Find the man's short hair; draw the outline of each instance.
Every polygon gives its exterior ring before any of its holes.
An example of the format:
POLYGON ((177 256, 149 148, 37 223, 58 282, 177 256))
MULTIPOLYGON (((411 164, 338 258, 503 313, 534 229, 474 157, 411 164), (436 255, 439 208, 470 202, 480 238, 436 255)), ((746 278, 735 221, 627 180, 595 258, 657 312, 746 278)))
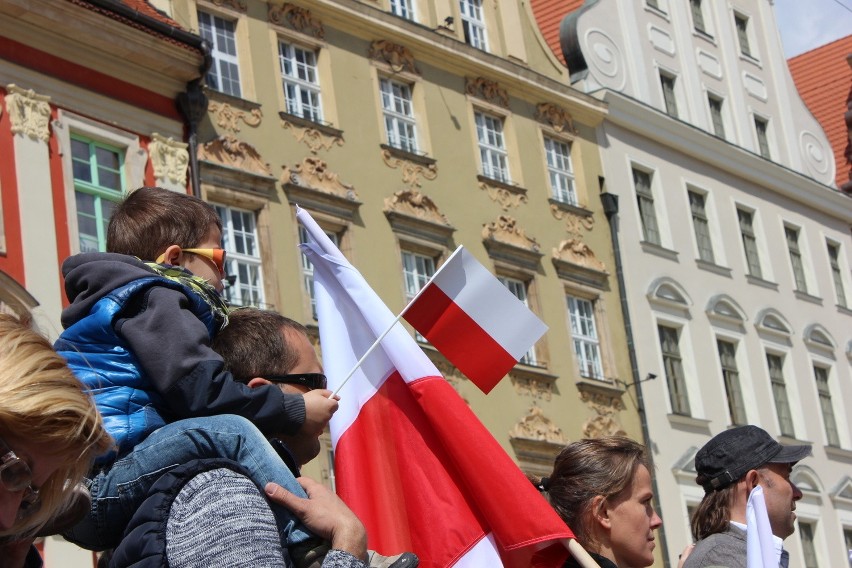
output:
POLYGON ((107 231, 106 251, 134 256, 147 261, 153 261, 168 247, 175 244, 183 248, 197 247, 207 236, 213 224, 222 230, 222 225, 214 207, 196 197, 158 187, 142 187, 130 193, 118 205, 111 216, 107 231))
POLYGON ((212 348, 221 355, 225 363, 225 368, 231 372, 237 381, 246 383, 253 378, 273 374, 287 374, 298 362, 298 353, 284 340, 282 332, 287 328, 307 336, 307 329, 301 324, 274 311, 255 308, 241 308, 230 313, 228 325, 216 335, 212 343, 212 348))
POLYGON ((753 425, 747 425, 726 430, 715 436, 696 453, 695 464, 697 475, 696 482, 704 488, 708 493, 728 486, 740 480, 748 471, 759 468, 768 463, 795 463, 811 454, 811 445, 782 445, 772 438, 765 430, 753 425))

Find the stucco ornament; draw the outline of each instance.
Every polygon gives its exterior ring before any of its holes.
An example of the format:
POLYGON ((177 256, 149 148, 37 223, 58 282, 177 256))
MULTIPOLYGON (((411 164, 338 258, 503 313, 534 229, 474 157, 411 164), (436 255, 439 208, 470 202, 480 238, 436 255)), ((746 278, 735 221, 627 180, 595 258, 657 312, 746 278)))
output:
POLYGON ((324 39, 324 28, 322 22, 311 14, 310 10, 288 3, 281 5, 270 5, 268 11, 268 20, 273 23, 281 25, 285 25, 298 32, 315 37, 319 39, 324 39))
POLYGON ((221 136, 199 147, 199 159, 238 169, 263 176, 272 176, 268 163, 264 162, 255 148, 249 144, 231 136, 221 136))
POLYGON ((155 177, 159 180, 166 180, 176 185, 186 185, 187 171, 189 159, 188 144, 174 140, 172 137, 166 137, 154 132, 149 148, 149 152, 155 177))
POLYGON ((509 108, 509 98, 508 93, 498 82, 481 77, 471 78, 467 77, 465 87, 466 94, 485 100, 485 101, 505 108, 509 108))
POLYGON ((387 212, 392 211, 434 223, 450 226, 445 214, 441 213, 437 206, 432 199, 416 190, 407 189, 395 192, 391 197, 385 198, 384 202, 385 206, 384 211, 387 212))
POLYGON ((7 88, 7 94, 5 99, 11 125, 11 131, 13 135, 21 134, 35 140, 39 140, 46 143, 50 137, 49 123, 50 119, 50 97, 36 94, 34 90, 23 89, 14 84, 9 84, 7 88))
POLYGON ((405 72, 420 75, 420 72, 416 65, 412 52, 406 47, 387 40, 375 40, 370 44, 369 57, 376 60, 382 61, 388 64, 394 73, 405 72))
POLYGON ((513 217, 502 215, 495 221, 484 225, 481 233, 484 240, 493 240, 519 248, 528 250, 534 252, 539 252, 540 246, 536 239, 527 236, 526 231, 518 225, 516 220, 513 217))
POLYGON ((315 190, 320 192, 345 198, 351 200, 357 199, 357 194, 353 186, 341 181, 338 174, 329 170, 326 162, 316 157, 310 156, 303 159, 302 162, 291 167, 285 166, 281 179, 282 183, 289 183, 297 186, 315 190))
POLYGON ((479 187, 482 190, 487 192, 489 198, 500 206, 503 211, 508 211, 513 208, 518 208, 520 205, 528 202, 528 197, 523 191, 513 191, 512 189, 492 183, 487 180, 480 178, 479 187))
POLYGON ((236 109, 227 103, 211 102, 209 106, 210 113, 215 117, 217 126, 225 130, 235 133, 240 132, 240 121, 249 126, 254 127, 259 126, 262 121, 262 111, 258 107, 248 112, 236 109))
POLYGON ((557 133, 568 133, 575 134, 576 130, 572 117, 569 112, 560 106, 546 102, 537 104, 535 118, 540 121, 551 126, 557 133))
POLYGON ((344 146, 344 140, 342 135, 336 135, 326 134, 317 128, 299 125, 282 118, 282 128, 292 130, 294 136, 297 141, 305 144, 312 154, 316 154, 321 150, 329 150, 334 146, 344 146))
POLYGON ((584 242, 575 238, 571 238, 561 242, 558 248, 554 248, 552 252, 553 258, 602 272, 606 272, 606 267, 604 263, 597 258, 593 250, 584 242))
POLYGON ((438 169, 436 163, 424 164, 418 163, 401 158, 395 155, 388 149, 381 149, 382 158, 386 166, 393 169, 401 169, 403 183, 411 188, 417 188, 422 187, 421 178, 431 181, 437 178, 438 174, 438 169))
POLYGON ((564 444, 566 440, 561 429, 545 416, 541 408, 537 406, 532 406, 527 415, 514 425, 510 432, 510 437, 549 442, 559 444, 564 444))
POLYGON ((592 392, 588 390, 580 390, 580 397, 597 415, 583 423, 583 436, 589 438, 596 438, 613 435, 626 435, 625 431, 616 418, 617 414, 625 408, 619 396, 592 392))

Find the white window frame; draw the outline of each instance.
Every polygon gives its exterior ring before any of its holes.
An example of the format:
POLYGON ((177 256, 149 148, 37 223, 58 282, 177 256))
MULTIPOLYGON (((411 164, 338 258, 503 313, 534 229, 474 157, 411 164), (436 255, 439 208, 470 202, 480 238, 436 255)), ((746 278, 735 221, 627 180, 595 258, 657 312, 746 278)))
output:
POLYGON ((716 264, 712 232, 709 216, 707 212, 707 194, 691 187, 687 187, 688 200, 693 228, 693 232, 696 242, 696 247, 699 259, 705 262, 716 264), (701 206, 699 210, 693 200, 693 195, 701 199, 701 206), (702 247, 702 239, 706 240, 706 245, 702 247))
POLYGON ((758 59, 755 49, 753 26, 752 18, 738 11, 733 11, 734 35, 736 36, 740 55, 748 59, 756 61, 758 59), (744 29, 740 31, 739 21, 744 22, 744 29))
POLYGON ((379 76, 379 87, 386 137, 388 145, 401 150, 412 153, 419 153, 419 147, 417 137, 417 122, 414 112, 413 85, 379 76))
POLYGON ((848 308, 849 304, 846 291, 848 288, 847 284, 844 280, 844 275, 846 272, 844 268, 843 255, 843 246, 839 243, 826 238, 826 253, 828 258, 829 268, 832 274, 832 278, 837 304, 844 308, 848 308), (832 250, 836 253, 834 257, 832 254, 832 250))
POLYGON ((778 422, 779 431, 782 435, 795 438, 795 424, 792 408, 790 404, 790 393, 787 387, 789 382, 786 377, 787 359, 787 354, 769 350, 765 351, 765 362, 775 411, 778 422), (772 364, 770 366, 770 358, 776 358, 780 361, 780 365, 777 374, 773 374, 772 364), (778 399, 783 397, 783 401, 778 399))
POLYGON ((640 223, 639 227, 642 233, 642 240, 651 244, 662 246, 662 235, 656 210, 653 186, 656 173, 633 164, 631 167, 631 174, 637 206, 637 210, 640 223), (637 183, 637 173, 647 176, 648 182, 647 191, 637 183))
POLYGON ((812 361, 811 364, 813 378, 817 396, 822 426, 822 430, 826 441, 826 445, 836 447, 841 447, 842 441, 840 431, 841 421, 838 420, 838 410, 835 400, 836 389, 832 388, 832 376, 834 372, 833 366, 820 362, 812 361), (821 388, 821 382, 817 372, 817 368, 825 372, 825 389, 821 388), (826 414, 826 405, 830 412, 830 416, 826 414))
POLYGON ((771 139, 771 125, 769 119, 760 115, 753 113, 753 118, 752 123, 754 131, 756 144, 755 149, 757 154, 768 160, 773 160, 773 151, 771 139))
POLYGON ((786 246, 788 253, 793 280, 794 289, 799 292, 808 294, 808 282, 806 264, 806 259, 803 251, 802 240, 802 232, 800 228, 785 224, 783 227, 786 246))
POLYGON ((287 113, 317 123, 323 123, 322 88, 320 82, 319 57, 318 48, 302 45, 287 38, 279 38, 278 45, 279 70, 287 113), (308 104, 303 100, 308 97, 308 104))
POLYGON ((659 80, 663 104, 663 110, 670 116, 674 118, 679 118, 679 108, 677 90, 678 92, 678 77, 675 73, 662 69, 658 69, 659 80), (667 85, 669 82, 671 87, 669 95, 667 97, 667 85))
POLYGON ((662 322, 657 322, 658 339, 669 398, 670 407, 673 414, 685 416, 692 416, 683 352, 681 348, 682 328, 662 322), (676 337, 675 345, 678 351, 667 351, 663 342, 662 328, 673 331, 676 337), (667 359, 673 363, 670 367, 667 363, 667 359), (670 373, 670 369, 675 373, 670 373))
POLYGON ((736 210, 738 227, 741 237, 741 242, 747 275, 761 279, 763 278, 763 274, 760 250, 760 246, 755 225, 756 216, 754 211, 737 205, 736 210), (745 229, 743 225, 744 220, 741 216, 741 213, 749 216, 749 226, 745 229))
POLYGON ((214 206, 222 222, 222 244, 226 251, 226 272, 229 277, 236 277, 234 282, 225 289, 225 296, 233 306, 266 306, 263 278, 262 259, 259 234, 257 228, 257 212, 214 201, 214 206), (238 214, 243 220, 250 219, 251 230, 246 230, 245 223, 238 231, 234 226, 233 214, 238 214), (237 243, 242 239, 245 251, 237 252, 237 243), (252 245, 255 254, 250 254, 246 245, 252 245))
POLYGON ((483 5, 486 0, 459 0, 459 5, 464 36, 464 41, 470 45, 483 51, 488 51, 487 29, 483 5))
POLYGON ((505 117, 474 108, 474 117, 476 128, 477 140, 480 153, 480 163, 482 175, 490 179, 509 184, 512 183, 509 165, 509 157, 506 143, 505 128, 505 117))
POLYGON ((390 0, 390 9, 391 13, 402 18, 413 21, 417 21, 416 14, 416 5, 415 0, 390 0))
POLYGON ((575 186, 575 181, 571 157, 572 142, 544 134, 544 149, 552 198, 557 201, 575 206, 579 206, 575 186))
POLYGON ((731 425, 744 425, 748 424, 747 406, 745 396, 743 368, 738 358, 738 354, 743 347, 742 342, 728 337, 717 336, 715 340, 717 357, 721 374, 722 385, 725 395, 727 415, 731 425), (734 366, 726 366, 721 349, 722 343, 733 346, 733 353, 729 355, 732 357, 734 366), (736 384, 728 380, 730 378, 736 378, 736 384))
POLYGON ((568 324, 571 337, 572 345, 580 377, 601 381, 606 381, 603 369, 603 354, 597 322, 595 304, 597 300, 580 297, 569 292, 565 294, 568 313, 568 324))
POLYGON ((198 34, 208 40, 211 55, 213 62, 207 78, 214 77, 218 80, 216 85, 208 85, 215 90, 236 97, 242 97, 242 88, 240 75, 239 54, 237 47, 237 20, 227 18, 206 10, 198 9, 197 13, 199 29, 198 34), (207 36, 203 30, 206 24, 202 22, 202 14, 210 19, 210 26, 212 33, 207 36), (224 70, 229 69, 228 85, 225 89, 224 70), (219 23, 227 23, 233 27, 229 30, 220 26, 219 23), (236 71, 236 78, 230 76, 230 70, 236 71), (230 52, 229 40, 233 45, 233 53, 230 52), (223 38, 226 44, 221 45, 223 38))
POLYGON ((724 98, 711 92, 707 92, 707 105, 711 132, 717 137, 727 141, 727 134, 728 130, 726 116, 726 102, 724 98), (717 102, 719 106, 718 115, 718 125, 716 118, 717 116, 713 109, 713 102, 717 102), (721 128, 721 134, 719 131, 721 128))

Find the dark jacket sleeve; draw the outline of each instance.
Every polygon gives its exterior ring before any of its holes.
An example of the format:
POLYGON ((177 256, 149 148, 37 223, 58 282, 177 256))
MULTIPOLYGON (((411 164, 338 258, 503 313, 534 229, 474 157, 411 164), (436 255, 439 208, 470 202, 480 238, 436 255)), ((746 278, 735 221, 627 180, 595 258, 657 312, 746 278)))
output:
POLYGON ((129 348, 137 359, 142 370, 165 401, 170 418, 177 419, 224 414, 236 414, 249 419, 264 433, 296 433, 305 421, 305 407, 303 395, 285 394, 274 384, 253 389, 234 380, 230 372, 224 371, 223 359, 211 348, 207 327, 189 310, 189 301, 182 292, 164 287, 152 287, 134 304, 130 312, 121 314, 115 325, 116 332, 127 341, 129 348))

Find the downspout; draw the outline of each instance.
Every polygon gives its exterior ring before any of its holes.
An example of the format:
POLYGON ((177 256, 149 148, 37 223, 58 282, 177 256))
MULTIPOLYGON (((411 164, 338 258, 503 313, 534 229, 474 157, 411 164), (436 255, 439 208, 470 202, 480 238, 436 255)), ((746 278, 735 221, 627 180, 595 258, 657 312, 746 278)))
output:
POLYGON ((199 36, 163 21, 154 18, 120 2, 113 0, 86 0, 90 4, 102 10, 111 12, 156 32, 200 51, 204 60, 199 69, 199 77, 187 83, 186 91, 177 95, 176 103, 179 110, 185 119, 188 132, 188 146, 191 190, 194 196, 201 197, 197 150, 198 145, 197 136, 199 123, 207 113, 208 101, 202 89, 202 83, 213 62, 209 42, 199 36))
MULTIPOLYGON (((618 195, 603 191, 600 195, 604 211, 610 227, 610 232, 616 269, 616 275, 619 292, 632 378, 632 384, 627 386, 634 386, 636 394, 636 400, 643 438, 648 448, 647 453, 651 468, 652 489, 658 504, 660 494, 658 490, 657 479, 648 428, 646 408, 644 402, 633 337, 631 320, 629 311, 618 237, 618 195)), ((665 524, 658 528, 664 567, 670 568, 668 549, 665 533, 665 524)), ((604 179, 599 177, 601 189, 604 189, 604 179)))

